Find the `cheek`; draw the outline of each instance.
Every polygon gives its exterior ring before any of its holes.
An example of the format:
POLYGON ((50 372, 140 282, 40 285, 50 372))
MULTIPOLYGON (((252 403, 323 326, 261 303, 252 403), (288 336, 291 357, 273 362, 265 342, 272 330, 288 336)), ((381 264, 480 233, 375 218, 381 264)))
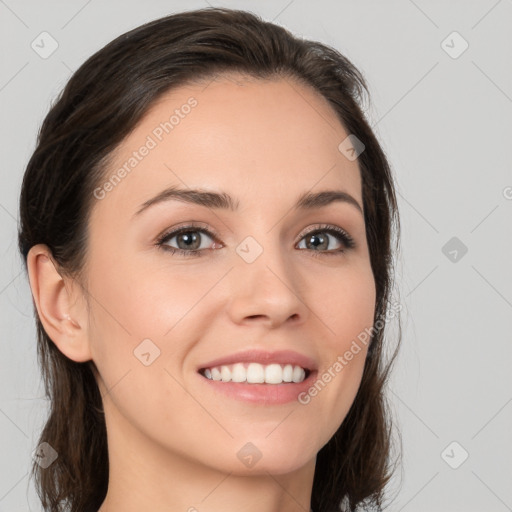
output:
POLYGON ((91 294, 95 297, 91 306, 93 322, 91 333, 93 358, 107 387, 112 386, 128 372, 131 373, 123 380, 123 388, 129 386, 129 382, 137 380, 138 384, 129 394, 135 402, 142 391, 154 395, 156 389, 164 391, 169 385, 169 375, 162 369, 167 368, 181 381, 181 371, 187 355, 197 340, 202 338, 213 320, 212 315, 219 302, 214 295, 208 293, 219 279, 218 272, 186 271, 185 267, 170 270, 168 266, 163 268, 160 262, 137 262, 136 257, 132 260, 98 257, 90 281, 91 294), (154 361, 146 368, 139 357, 154 361))
POLYGON ((184 277, 176 279, 165 278, 165 273, 142 266, 136 268, 120 258, 115 265, 112 260, 98 259, 94 274, 90 280, 90 294, 94 296, 91 306, 91 326, 90 337, 93 348, 93 358, 102 379, 98 382, 102 394, 105 398, 105 407, 114 415, 120 414, 143 430, 150 425, 165 424, 177 429, 176 418, 171 418, 169 404, 179 404, 184 413, 193 405, 183 390, 171 376, 175 376, 181 382, 184 378, 178 370, 185 356, 192 337, 187 329, 191 324, 189 318, 194 304, 208 289, 208 282, 199 290, 184 277))
POLYGON ((373 324, 375 309, 375 285, 370 266, 352 267, 350 271, 340 272, 338 277, 323 281, 325 295, 320 295, 320 289, 315 287, 316 298, 311 304, 318 304, 314 311, 326 328, 326 334, 323 338, 323 356, 321 368, 313 385, 309 390, 302 403, 308 403, 315 408, 318 415, 329 419, 329 424, 323 426, 328 429, 320 433, 327 441, 343 421, 351 406, 359 388, 364 368, 370 338, 368 334, 373 324))
POLYGON ((372 326, 374 318, 376 294, 374 278, 370 266, 361 264, 353 266, 336 274, 332 273, 323 277, 317 276, 316 285, 312 288, 314 297, 311 301, 314 311, 326 327, 331 346, 338 351, 343 350, 364 330, 372 326))
POLYGON ((104 307, 96 308, 105 328, 107 324, 113 329, 123 333, 122 338, 128 335, 134 340, 154 337, 159 339, 165 336, 182 319, 187 315, 212 284, 213 280, 188 272, 182 272, 177 268, 170 272, 168 268, 162 268, 147 261, 128 261, 120 258, 116 264, 104 259, 95 266, 95 277, 91 281, 91 289, 104 307))

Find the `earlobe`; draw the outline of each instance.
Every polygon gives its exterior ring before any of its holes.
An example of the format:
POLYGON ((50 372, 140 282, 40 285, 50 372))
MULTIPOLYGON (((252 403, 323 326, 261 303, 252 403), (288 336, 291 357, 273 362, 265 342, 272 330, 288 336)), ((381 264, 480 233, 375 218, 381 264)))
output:
POLYGON ((64 278, 58 271, 49 248, 43 244, 39 244, 32 247, 27 256, 27 267, 32 294, 40 320, 47 334, 62 353, 72 360, 81 363, 92 359, 86 327, 88 322, 80 319, 85 319, 87 313, 82 305, 82 301, 72 296, 72 290, 76 290, 78 287, 66 282, 64 278))

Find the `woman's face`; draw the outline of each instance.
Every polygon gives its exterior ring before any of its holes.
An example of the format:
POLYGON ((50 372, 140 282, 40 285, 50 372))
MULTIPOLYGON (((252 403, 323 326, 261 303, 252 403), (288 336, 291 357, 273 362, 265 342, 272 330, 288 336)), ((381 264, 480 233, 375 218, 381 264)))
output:
MULTIPOLYGON (((361 380, 367 347, 359 343, 360 351, 349 360, 344 356, 360 333, 373 325, 375 290, 365 232, 359 163, 338 148, 348 135, 325 100, 310 89, 289 80, 265 81, 221 78, 213 82, 179 88, 165 95, 122 143, 96 191, 91 215, 87 275, 90 311, 88 337, 92 358, 99 372, 111 450, 126 450, 139 458, 141 450, 151 450, 168 461, 176 457, 228 472, 244 474, 269 471, 275 474, 289 472, 311 463, 342 423, 354 399, 361 380), (278 368, 269 363, 296 363, 313 370, 306 383, 247 384, 209 380, 198 370, 229 359, 229 363, 244 362, 235 375, 250 362, 264 362, 270 378, 278 368), (296 207, 300 197, 327 191, 342 192, 350 198, 296 207), (223 199, 200 203, 194 190, 222 195, 223 199), (188 200, 161 193, 171 188, 188 193, 188 200), (159 247, 157 240, 163 235, 192 224, 186 233, 168 235, 159 247), (329 228, 342 228, 353 240, 353 246, 329 228), (267 359, 239 356, 246 351, 262 352, 267 359), (234 210, 223 205, 229 194, 234 210), (290 351, 279 360, 273 352, 290 351), (318 392, 307 393, 317 383, 318 392), (172 248, 190 253, 171 252, 172 248)), ((263 367, 252 364, 248 374, 258 376, 263 367)), ((300 370, 295 370, 296 381, 302 379, 300 370)))

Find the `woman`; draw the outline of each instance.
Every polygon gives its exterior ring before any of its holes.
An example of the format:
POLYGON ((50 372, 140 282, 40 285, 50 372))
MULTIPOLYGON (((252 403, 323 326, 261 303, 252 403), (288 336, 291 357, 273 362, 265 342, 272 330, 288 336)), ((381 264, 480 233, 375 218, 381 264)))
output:
POLYGON ((213 8, 171 15, 121 35, 86 61, 74 74, 42 124, 36 149, 26 169, 21 192, 19 245, 26 264, 35 306, 40 363, 52 409, 40 439, 41 457, 34 462, 33 472, 44 510, 101 511, 179 510, 318 511, 353 510, 364 503, 383 507, 384 488, 391 475, 391 425, 383 391, 392 360, 384 366, 383 328, 393 313, 389 298, 392 281, 391 235, 398 216, 392 176, 384 154, 358 105, 366 88, 363 78, 350 62, 331 47, 298 38, 248 12, 213 8))

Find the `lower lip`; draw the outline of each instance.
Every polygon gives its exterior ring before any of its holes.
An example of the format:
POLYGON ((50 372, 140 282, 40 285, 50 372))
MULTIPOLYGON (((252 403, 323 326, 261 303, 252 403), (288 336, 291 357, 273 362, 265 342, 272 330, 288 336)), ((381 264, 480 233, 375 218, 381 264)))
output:
POLYGON ((208 379, 200 374, 198 374, 199 378, 209 385, 214 390, 224 394, 231 398, 256 404, 275 405, 298 401, 298 395, 305 392, 311 387, 317 372, 313 370, 306 379, 299 383, 265 384, 260 384, 225 382, 208 379))

